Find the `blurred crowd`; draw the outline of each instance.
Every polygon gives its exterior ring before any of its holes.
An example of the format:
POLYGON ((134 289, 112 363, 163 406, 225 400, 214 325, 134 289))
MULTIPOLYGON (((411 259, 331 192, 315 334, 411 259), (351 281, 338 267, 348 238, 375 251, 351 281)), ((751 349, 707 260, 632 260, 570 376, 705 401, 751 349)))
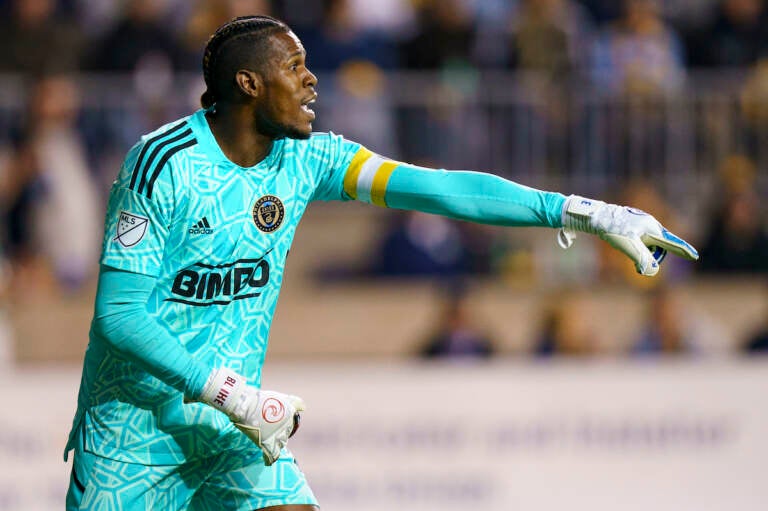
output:
MULTIPOLYGON (((544 142, 563 150, 549 151, 533 173, 548 176, 556 159, 580 152, 590 153, 578 160, 590 168, 623 169, 641 165, 649 171, 610 183, 613 196, 601 196, 652 211, 662 222, 696 242, 703 256, 694 271, 707 274, 768 275, 768 236, 764 201, 765 169, 760 167, 768 136, 768 4, 766 0, 249 0, 0 0, 0 189, 0 338, 5 290, 13 287, 15 296, 47 290, 76 291, 93 277, 99 252, 100 222, 105 194, 125 151, 140 135, 193 109, 203 87, 199 77, 202 48, 216 27, 235 16, 256 13, 271 14, 288 22, 308 48, 310 69, 333 80, 329 88, 320 87, 322 100, 338 108, 319 109, 318 129, 334 129, 384 154, 427 165, 486 169, 488 147, 506 146, 524 129, 546 126, 544 142), (655 148, 675 143, 679 128, 652 108, 635 108, 667 97, 687 94, 687 75, 703 68, 737 83, 739 133, 728 132, 731 125, 706 116, 704 126, 718 140, 739 139, 706 173, 706 183, 689 193, 707 193, 706 208, 696 220, 679 215, 673 176, 660 185, 653 174, 671 163, 655 148), (454 98, 493 84, 503 72, 515 72, 527 86, 525 98, 552 90, 523 122, 494 106, 484 113, 464 109, 454 98), (586 83, 591 94, 628 99, 618 113, 634 120, 617 120, 607 131, 589 111, 565 122, 562 113, 573 108, 560 94, 575 87, 586 83), (432 72, 441 86, 430 90, 425 108, 409 108, 409 86, 387 87, 386 75, 401 71, 432 72), (557 126, 571 122, 577 133, 598 130, 592 140, 624 148, 600 160, 557 126), (394 113, 380 97, 395 91, 405 106, 394 113), (12 90, 22 91, 25 103, 16 105, 12 90), (96 97, 115 108, 93 108, 96 97), (636 147, 650 157, 631 160, 636 147), (457 156, 454 145, 444 141, 462 137, 457 156), (489 137, 472 137, 474 132, 489 132, 489 137), (504 139, 486 147, 493 135, 504 139)), ((517 246, 493 230, 413 213, 391 213, 375 255, 343 276, 445 277, 531 273, 538 256, 532 247, 517 246)), ((632 276, 630 267, 600 244, 582 258, 594 262, 578 270, 592 281, 622 280, 643 289, 650 285, 632 276)), ((548 315, 536 353, 589 352, 589 346, 560 333, 568 322, 553 308, 548 315)), ((632 352, 696 350, 688 332, 668 332, 680 327, 657 327, 640 335, 632 352)), ((668 316, 675 298, 663 286, 690 278, 690 267, 671 262, 650 300, 649 315, 668 316)), ((459 301, 446 306, 446 316, 461 322, 461 307, 459 301)), ((483 340, 469 351, 491 355, 491 342, 483 340)), ((440 353, 440 336, 436 333, 425 353, 440 353)), ((501 86, 496 100, 514 105, 501 86)), ((755 349, 768 345, 764 338, 753 342, 755 349)), ((503 162, 515 169, 514 154, 503 162)))
POLYGON ((140 67, 167 66, 175 70, 199 70, 201 48, 215 28, 234 16, 257 13, 271 14, 287 21, 311 50, 311 66, 318 71, 336 70, 352 61, 367 61, 381 68, 438 69, 453 66, 540 70, 559 78, 571 72, 587 73, 609 88, 678 88, 686 67, 740 67, 754 65, 768 50, 765 6, 763 0, 430 0, 2 0, 0 4, 4 28, 0 33, 5 54, 0 70, 32 73, 81 70, 118 72, 133 71, 140 67))
MULTIPOLYGON (((652 359, 665 358, 710 360, 739 354, 748 355, 768 353, 768 322, 757 323, 742 339, 730 339, 727 331, 716 318, 710 317, 691 305, 685 294, 675 285, 664 284, 641 293, 642 310, 637 328, 624 339, 605 339, 606 333, 601 327, 607 312, 596 309, 593 296, 588 288, 575 286, 561 287, 545 295, 540 304, 541 313, 531 320, 536 322, 532 336, 514 353, 542 360, 555 358, 586 359, 592 357, 617 356, 638 359, 652 359)), ((471 286, 453 284, 436 287, 440 303, 432 328, 417 345, 417 353, 425 359, 443 359, 464 362, 488 359, 500 354, 508 354, 509 348, 501 349, 504 332, 490 330, 482 319, 484 315, 473 303, 471 286)))

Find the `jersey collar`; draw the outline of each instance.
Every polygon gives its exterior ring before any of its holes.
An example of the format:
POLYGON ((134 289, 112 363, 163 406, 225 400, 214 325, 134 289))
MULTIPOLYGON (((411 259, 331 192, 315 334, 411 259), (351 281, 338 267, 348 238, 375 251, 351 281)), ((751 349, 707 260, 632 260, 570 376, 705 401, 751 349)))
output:
POLYGON ((265 168, 271 168, 277 164, 281 153, 284 140, 280 139, 275 140, 269 153, 264 159, 255 165, 250 167, 243 167, 233 162, 227 158, 216 141, 208 123, 205 117, 206 109, 200 109, 193 114, 191 118, 191 125, 197 137, 200 147, 209 155, 215 159, 226 163, 231 166, 245 170, 259 170, 265 168))

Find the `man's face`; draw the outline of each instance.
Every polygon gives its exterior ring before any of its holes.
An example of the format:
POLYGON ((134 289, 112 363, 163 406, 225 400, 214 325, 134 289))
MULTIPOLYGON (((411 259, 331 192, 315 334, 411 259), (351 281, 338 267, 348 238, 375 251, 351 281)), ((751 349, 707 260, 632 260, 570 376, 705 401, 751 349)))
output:
POLYGON ((312 122, 315 118, 315 113, 310 107, 317 97, 315 90, 317 79, 308 69, 305 61, 306 53, 300 41, 293 32, 274 34, 271 39, 272 50, 267 72, 263 75, 264 85, 264 92, 259 99, 256 116, 257 127, 260 132, 278 138, 283 137, 303 139, 309 138, 312 131, 312 122))

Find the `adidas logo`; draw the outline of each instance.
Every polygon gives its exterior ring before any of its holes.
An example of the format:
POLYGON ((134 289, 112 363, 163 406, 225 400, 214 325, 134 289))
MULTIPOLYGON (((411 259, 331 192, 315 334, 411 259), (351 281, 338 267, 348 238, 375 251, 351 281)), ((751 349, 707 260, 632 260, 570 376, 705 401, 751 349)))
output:
POLYGON ((212 234, 214 230, 210 225, 206 217, 204 217, 188 230, 189 235, 193 235, 212 234))

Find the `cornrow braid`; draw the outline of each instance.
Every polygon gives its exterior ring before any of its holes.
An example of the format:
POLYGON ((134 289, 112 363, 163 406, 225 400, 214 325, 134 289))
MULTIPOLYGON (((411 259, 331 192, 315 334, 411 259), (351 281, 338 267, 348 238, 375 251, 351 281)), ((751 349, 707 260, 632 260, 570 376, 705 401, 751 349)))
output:
POLYGON ((243 36, 266 37, 279 30, 289 31, 290 29, 284 22, 266 15, 254 15, 237 17, 219 27, 209 39, 205 47, 202 64, 204 81, 207 89, 201 96, 201 104, 203 108, 210 108, 217 100, 221 99, 222 91, 218 90, 219 77, 217 75, 217 67, 220 63, 222 48, 232 41, 243 36))

